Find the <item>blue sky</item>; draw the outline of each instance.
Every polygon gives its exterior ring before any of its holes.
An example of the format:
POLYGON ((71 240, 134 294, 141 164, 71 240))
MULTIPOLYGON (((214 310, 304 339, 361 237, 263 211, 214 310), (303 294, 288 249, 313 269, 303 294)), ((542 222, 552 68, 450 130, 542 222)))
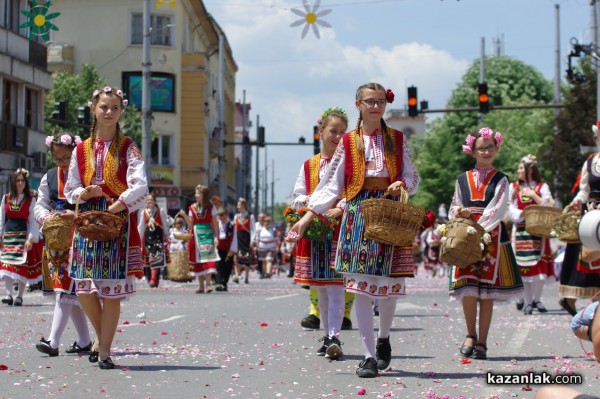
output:
MULTIPOLYGON (((311 31, 302 39, 302 27, 289 27, 299 17, 289 9, 303 9, 301 0, 205 0, 205 6, 225 31, 239 70, 236 77, 237 100, 242 101, 242 91, 246 90, 246 101, 252 104, 251 118, 255 123, 257 113, 266 131, 267 141, 295 142, 303 135, 310 141, 312 127, 322 111, 331 106, 340 106, 347 110, 352 127, 357 117, 353 103, 355 90, 362 83, 375 80, 397 93, 393 108, 404 108, 406 103, 406 87, 413 85, 418 87, 419 100, 428 99, 430 108, 443 108, 469 65, 480 56, 480 41, 484 36, 486 54, 491 54, 493 39, 503 38, 505 55, 522 61, 537 68, 547 79, 554 79, 555 33, 554 27, 555 3, 560 6, 561 75, 563 79, 572 36, 585 44, 590 44, 590 0, 322 0, 318 10, 331 9, 330 13, 321 18, 333 27, 319 29, 321 38, 317 39, 311 31)), ((271 179, 271 161, 275 161, 275 202, 284 201, 290 195, 301 163, 312 155, 312 146, 290 147, 275 146, 267 149, 269 183, 271 179)), ((266 156, 261 149, 261 170, 266 156)))

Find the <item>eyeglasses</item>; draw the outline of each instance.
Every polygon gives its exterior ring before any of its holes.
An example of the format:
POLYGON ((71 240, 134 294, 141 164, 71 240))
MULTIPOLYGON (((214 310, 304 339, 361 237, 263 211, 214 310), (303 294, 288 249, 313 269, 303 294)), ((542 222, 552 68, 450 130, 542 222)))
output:
POLYGON ((52 157, 53 161, 56 163, 66 162, 70 162, 71 158, 72 157, 68 156, 66 157, 59 157, 61 158, 56 157, 52 157))
POLYGON ((364 100, 361 100, 359 101, 366 105, 370 108, 372 108, 377 104, 379 108, 383 108, 386 105, 387 101, 385 100, 381 100, 368 99, 364 100))
POLYGON ((496 146, 494 145, 489 145, 485 147, 477 147, 476 150, 480 153, 490 152, 489 153, 495 152, 496 148, 496 146))

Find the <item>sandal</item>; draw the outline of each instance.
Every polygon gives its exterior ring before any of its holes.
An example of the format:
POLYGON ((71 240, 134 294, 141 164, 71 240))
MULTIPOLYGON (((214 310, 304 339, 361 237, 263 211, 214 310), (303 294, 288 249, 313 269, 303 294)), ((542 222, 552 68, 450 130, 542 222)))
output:
POLYGON ((204 289, 197 289, 195 292, 195 293, 200 294, 204 293, 204 289))
POLYGON ((548 311, 545 307, 541 302, 542 301, 534 301, 533 303, 533 307, 537 309, 540 313, 545 313, 548 311))
MULTIPOLYGON (((475 347, 473 346, 469 346, 464 343, 463 343, 459 351, 461 356, 466 358, 471 357, 474 351, 475 347)), ((466 335, 466 339, 471 339, 475 342, 477 341, 477 337, 475 336, 470 335, 466 335)))
POLYGON ((487 359, 487 346, 484 344, 480 342, 476 344, 472 354, 472 358, 477 359, 483 360, 487 359), (479 349, 483 347, 483 350, 479 349))

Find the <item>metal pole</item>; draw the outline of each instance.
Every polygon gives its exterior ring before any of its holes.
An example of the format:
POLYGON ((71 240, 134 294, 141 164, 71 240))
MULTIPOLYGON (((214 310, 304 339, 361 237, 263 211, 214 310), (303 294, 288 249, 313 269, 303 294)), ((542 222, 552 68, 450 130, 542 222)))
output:
MULTIPOLYGON (((555 4, 555 63, 554 86, 554 103, 558 105, 561 100, 561 88, 560 84, 561 80, 561 74, 560 65, 561 61, 560 50, 560 8, 559 4, 555 4)), ((555 110, 555 117, 560 113, 560 108, 556 107, 555 110)))
MULTIPOLYGON (((249 193, 247 189, 248 187, 247 179, 248 173, 248 164, 247 166, 248 159, 247 146, 243 145, 241 153, 242 159, 242 176, 243 182, 242 191, 241 195, 237 195, 248 199, 249 193)), ((243 89, 242 108, 242 143, 244 143, 246 139, 247 132, 246 131, 246 93, 243 89)))
MULTIPOLYGON (((254 204, 255 216, 258 217, 259 210, 260 206, 259 201, 259 151, 260 147, 256 144, 256 156, 255 179, 255 199, 254 204)), ((258 132, 260 124, 259 119, 259 115, 257 115, 256 124, 257 138, 258 140, 258 132)))
POLYGON ((150 20, 151 16, 150 7, 150 0, 145 0, 143 14, 143 44, 142 75, 142 117, 143 121, 142 128, 142 153, 148 185, 151 186, 151 131, 152 121, 151 98, 151 58, 150 54, 151 40, 151 31, 150 20))
MULTIPOLYGON (((480 52, 481 50, 480 61, 480 80, 479 78, 480 83, 484 83, 485 81, 485 39, 483 36, 481 39, 481 47, 480 52)), ((480 113, 479 116, 479 122, 481 123, 483 120, 484 114, 480 113)))
POLYGON ((274 159, 272 159, 272 171, 271 190, 271 219, 274 220, 274 215, 275 211, 274 204, 274 199, 275 195, 274 194, 275 176, 274 163, 274 159))
POLYGON ((224 61, 224 39, 223 34, 219 34, 219 75, 218 79, 219 101, 219 131, 218 156, 218 167, 219 171, 218 188, 219 195, 222 199, 226 207, 227 205, 226 189, 225 168, 224 150, 225 130, 225 104, 224 81, 224 72, 225 68, 224 61))
MULTIPOLYGON (((591 29, 593 36, 592 40, 593 44, 594 52, 597 51, 600 41, 598 25, 598 1, 592 0, 591 4, 592 8, 592 24, 591 29)), ((600 121, 600 65, 595 61, 596 66, 597 90, 597 101, 596 105, 597 111, 597 115, 596 119, 600 121)))
POLYGON ((264 149, 265 155, 263 179, 263 213, 267 213, 267 207, 268 201, 267 203, 268 191, 268 176, 267 155, 267 148, 265 145, 265 151, 264 149))

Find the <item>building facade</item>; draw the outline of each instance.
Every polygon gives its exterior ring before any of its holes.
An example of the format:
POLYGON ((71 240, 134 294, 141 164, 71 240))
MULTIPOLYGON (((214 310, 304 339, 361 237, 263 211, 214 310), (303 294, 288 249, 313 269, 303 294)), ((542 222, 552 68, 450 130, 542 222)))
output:
POLYGON ((45 44, 37 38, 28 40, 29 30, 18 27, 27 22, 27 17, 22 14, 20 10, 27 10, 28 0, 3 0, 0 4, 0 95, 3 100, 3 105, 0 109, 0 195, 7 193, 10 175, 20 166, 30 171, 30 186, 37 189, 40 180, 46 171, 46 152, 43 115, 45 91, 51 87, 51 76, 47 69, 47 53, 45 44))
MULTIPOLYGON (((233 145, 223 148, 223 165, 219 164, 219 147, 223 140, 233 142, 235 134, 235 77, 237 66, 224 33, 200 0, 179 0, 173 8, 168 1, 150 0, 151 10, 150 49, 152 128, 156 135, 152 145, 151 186, 159 201, 173 211, 184 208, 194 200, 194 188, 200 184, 209 186, 212 194, 218 194, 219 179, 222 173, 225 180, 225 202, 230 206, 236 202, 235 175, 236 165, 233 145)), ((54 72, 63 71, 78 73, 84 64, 94 64, 99 74, 105 78, 109 85, 122 88, 131 105, 141 109, 142 90, 143 28, 144 0, 107 0, 100 2, 83 2, 79 0, 53 0, 53 8, 62 14, 56 24, 60 30, 52 32, 48 58, 48 69, 54 72)))

